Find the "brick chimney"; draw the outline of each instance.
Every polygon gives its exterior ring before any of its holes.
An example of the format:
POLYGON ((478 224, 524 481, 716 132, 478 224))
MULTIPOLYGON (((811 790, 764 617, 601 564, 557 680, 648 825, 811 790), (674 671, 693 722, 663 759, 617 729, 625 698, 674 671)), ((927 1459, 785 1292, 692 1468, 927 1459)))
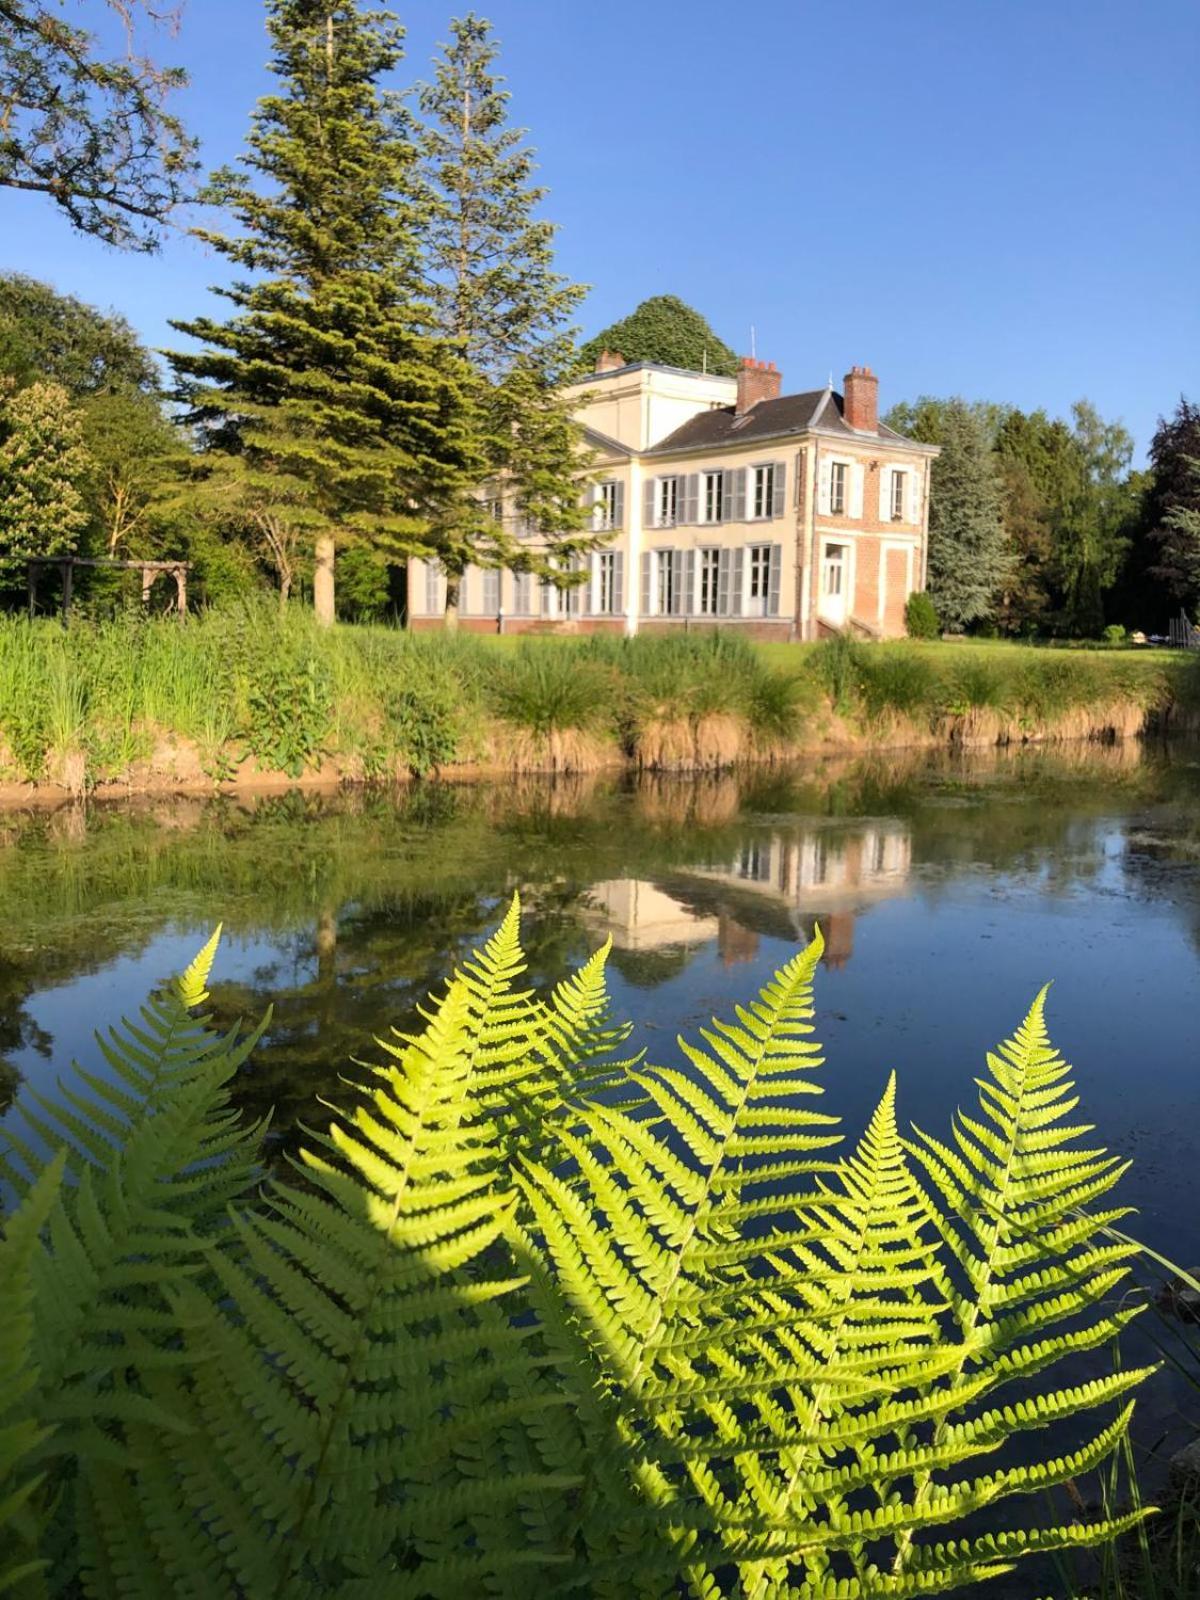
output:
POLYGON ((843 416, 847 425, 859 431, 878 433, 878 380, 869 367, 855 366, 845 375, 843 393, 844 403, 843 416))
POLYGON ((596 361, 595 368, 596 373, 605 373, 621 369, 627 364, 624 357, 619 353, 604 349, 600 353, 596 361))
POLYGON ((737 377, 736 415, 742 416, 762 401, 780 398, 782 375, 776 370, 775 363, 759 361, 751 357, 742 357, 737 377))

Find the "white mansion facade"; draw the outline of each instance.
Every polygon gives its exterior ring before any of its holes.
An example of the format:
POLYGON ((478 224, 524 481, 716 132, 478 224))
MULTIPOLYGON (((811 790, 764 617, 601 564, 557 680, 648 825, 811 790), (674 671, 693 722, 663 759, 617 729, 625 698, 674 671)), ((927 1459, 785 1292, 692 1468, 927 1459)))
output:
MULTIPOLYGON (((806 639, 847 627, 868 636, 902 636, 906 599, 925 585, 929 469, 937 448, 906 439, 878 421, 878 381, 868 368, 853 368, 840 395, 831 388, 784 396, 775 365, 746 358, 736 379, 624 360, 605 351, 595 371, 570 387, 593 459, 588 473, 596 528, 611 537, 584 560, 587 581, 565 590, 526 574, 470 569, 464 579, 459 626, 480 631, 641 631, 693 626, 733 626, 763 637, 806 639)), ((440 623, 446 584, 436 564, 413 560, 409 569, 409 619, 416 629, 440 623)), ((514 509, 500 500, 495 513, 511 518, 514 509)), ((536 543, 536 530, 518 531, 536 543)))

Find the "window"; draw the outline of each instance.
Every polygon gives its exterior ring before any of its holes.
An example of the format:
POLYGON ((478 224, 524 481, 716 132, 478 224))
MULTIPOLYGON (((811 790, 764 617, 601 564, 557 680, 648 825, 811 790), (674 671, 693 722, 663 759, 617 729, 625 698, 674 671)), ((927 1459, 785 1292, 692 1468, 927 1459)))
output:
POLYGON ((905 504, 907 475, 902 471, 896 470, 892 473, 891 496, 891 517, 893 521, 905 521, 905 504))
POLYGON ((757 841, 751 841, 743 845, 737 865, 738 876, 745 880, 765 882, 770 880, 772 850, 769 842, 765 845, 757 841))
POLYGON ((436 561, 425 561, 425 610, 428 615, 437 615, 443 608, 441 593, 441 567, 436 561))
POLYGON ((515 615, 528 615, 531 610, 531 596, 532 582, 530 573, 514 573, 514 587, 513 608, 515 615))
POLYGON ((500 523, 503 519, 503 501, 499 498, 492 498, 485 502, 487 513, 495 522, 500 523))
POLYGON ((500 609, 501 583, 501 575, 498 569, 483 569, 482 576, 482 611, 484 615, 492 616, 497 614, 500 609))
POLYGON ((598 612, 607 615, 615 614, 617 608, 616 581, 616 556, 614 552, 604 551, 597 554, 597 588, 598 612))
POLYGON ((844 550, 842 546, 827 543, 822 568, 822 592, 826 597, 836 599, 841 597, 843 590, 845 565, 844 560, 844 550))
POLYGON ((655 552, 656 572, 656 614, 663 616, 674 615, 676 608, 677 596, 675 586, 675 563, 673 559, 674 552, 669 549, 661 549, 655 552))
POLYGON ((598 486, 597 507, 597 519, 600 530, 610 531, 620 527, 619 502, 619 493, 620 485, 615 481, 605 481, 598 486))
POLYGON ((703 548, 698 552, 699 562, 699 588, 697 609, 700 615, 710 616, 718 614, 719 588, 720 551, 715 548, 703 548))
POLYGON ((755 467, 753 471, 752 513, 754 519, 769 519, 773 514, 776 469, 774 463, 755 467))
POLYGON ((830 496, 830 514, 845 514, 847 489, 848 467, 846 463, 836 462, 831 465, 830 496))
POLYGON ((655 498, 655 525, 659 527, 674 527, 678 516, 679 480, 675 477, 657 479, 655 498))
POLYGON ((724 496, 724 474, 720 471, 702 473, 702 520, 711 523, 722 522, 725 513, 724 496))
POLYGON ((748 560, 746 614, 752 616, 766 616, 769 592, 771 547, 767 545, 750 546, 747 552, 748 560))

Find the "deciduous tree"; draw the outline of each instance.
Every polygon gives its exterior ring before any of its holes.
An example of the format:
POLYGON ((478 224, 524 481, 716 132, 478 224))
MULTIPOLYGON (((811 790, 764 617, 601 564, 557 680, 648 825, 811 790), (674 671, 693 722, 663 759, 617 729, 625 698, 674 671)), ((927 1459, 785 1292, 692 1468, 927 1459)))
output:
POLYGON ((25 562, 30 558, 71 555, 89 522, 84 487, 91 462, 82 440, 82 422, 65 389, 58 384, 38 383, 18 391, 0 392, 0 574, 10 581, 20 577, 25 562))
POLYGON ((584 363, 591 367, 604 349, 621 354, 628 362, 647 361, 728 376, 736 375, 739 361, 733 350, 719 338, 703 316, 677 296, 668 294, 654 296, 642 302, 632 313, 609 326, 582 345, 579 353, 584 363))
POLYGON ((124 49, 108 49, 96 35, 65 20, 62 4, 49 0, 0 0, 0 186, 43 194, 61 209, 75 228, 117 247, 143 251, 157 249, 165 219, 189 193, 196 167, 195 144, 168 106, 171 96, 188 81, 182 69, 163 66, 141 52, 141 29, 174 22, 178 9, 145 0, 107 0, 108 11, 124 34, 124 49))

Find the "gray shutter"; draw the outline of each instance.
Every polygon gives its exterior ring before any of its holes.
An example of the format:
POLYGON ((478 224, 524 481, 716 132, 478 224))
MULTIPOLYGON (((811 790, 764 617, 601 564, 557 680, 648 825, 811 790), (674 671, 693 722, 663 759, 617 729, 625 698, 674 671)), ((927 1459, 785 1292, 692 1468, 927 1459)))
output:
POLYGON ((719 550, 718 563, 718 586, 717 611, 719 615, 729 615, 729 601, 731 553, 728 549, 723 548, 719 550))
POLYGON ((677 494, 677 522, 683 525, 694 525, 699 521, 698 511, 699 473, 690 473, 680 479, 677 494))
POLYGON ((690 548, 686 553, 685 565, 684 588, 681 608, 682 614, 690 616, 695 612, 695 590, 696 552, 690 548))
POLYGON ((672 573, 672 615, 679 615, 684 614, 686 610, 684 591, 684 578, 685 566, 684 551, 680 549, 671 551, 672 573))
POLYGON ((722 473, 722 510, 721 521, 725 522, 733 520, 736 489, 737 472, 732 469, 725 469, 722 473))
POLYGON ((655 515, 655 501, 656 480, 648 479, 644 486, 643 528, 648 529, 654 527, 655 515))
POLYGON ((641 615, 648 617, 651 613, 651 553, 647 551, 642 553, 641 570, 641 593, 639 610, 641 615))
POLYGON ((731 475, 733 480, 733 493, 728 518, 733 521, 742 522, 746 520, 747 478, 747 468, 733 470, 731 475))
POLYGON ((540 585, 540 607, 541 615, 545 618, 551 615, 553 584, 548 580, 543 580, 540 585))
POLYGON ((782 553, 782 546, 774 543, 770 550, 767 614, 773 616, 778 616, 780 611, 782 553))
POLYGON ((575 570, 586 572, 588 576, 582 585, 576 590, 576 594, 579 612, 585 616, 590 615, 592 608, 592 570, 593 560, 590 556, 580 555, 575 558, 575 570))
POLYGON ((739 547, 733 553, 730 589, 730 615, 740 616, 742 611, 742 600, 744 579, 743 575, 744 563, 744 550, 739 547))
POLYGON ((617 482, 615 489, 614 526, 618 529, 624 529, 625 491, 625 486, 624 482, 617 482))
POLYGON ((773 502, 771 512, 772 517, 779 517, 785 514, 786 500, 786 479, 787 467, 785 461, 777 461, 774 465, 773 502))
POLYGON ((624 608, 624 552, 617 550, 614 554, 614 560, 612 590, 612 602, 613 614, 621 614, 624 608))

